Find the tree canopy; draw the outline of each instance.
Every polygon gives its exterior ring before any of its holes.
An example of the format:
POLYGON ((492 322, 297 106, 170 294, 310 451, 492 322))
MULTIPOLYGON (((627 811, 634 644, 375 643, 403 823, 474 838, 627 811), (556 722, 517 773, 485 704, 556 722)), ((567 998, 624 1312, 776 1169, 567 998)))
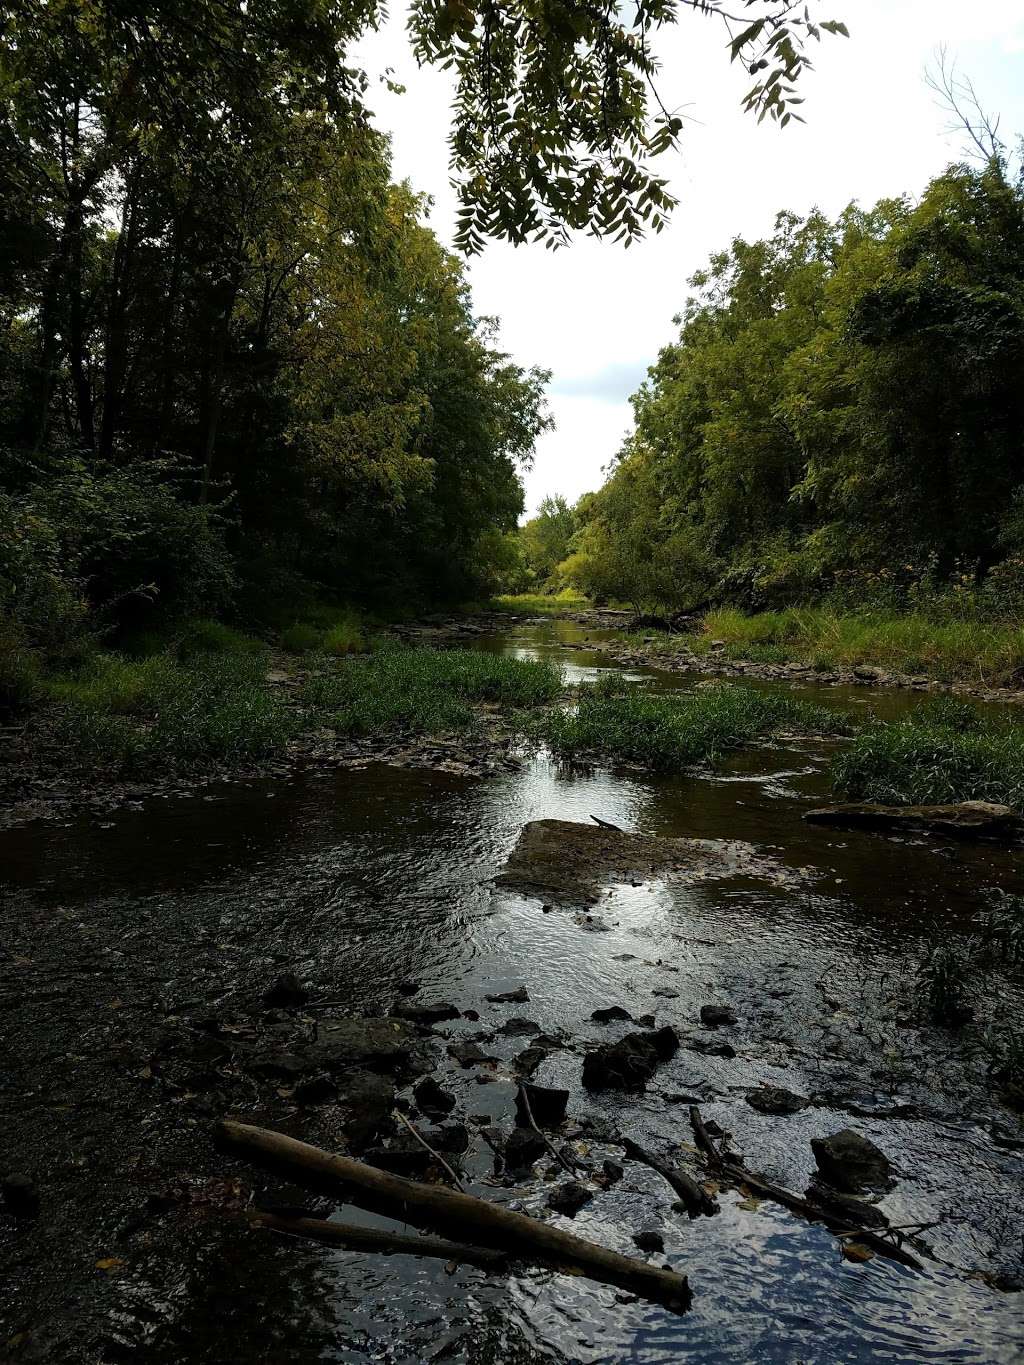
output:
POLYGON ((863 209, 853 205, 839 216, 779 214, 773 236, 753 244, 738 238, 695 276, 676 342, 665 348, 633 402, 636 423, 607 485, 585 505, 576 543, 576 580, 595 593, 680 606, 714 597, 763 604, 822 591, 853 571, 946 582, 955 571, 983 579, 995 564, 1020 553, 1024 503, 1024 178, 996 156, 980 166, 954 165, 929 185, 917 203, 903 197, 863 209))

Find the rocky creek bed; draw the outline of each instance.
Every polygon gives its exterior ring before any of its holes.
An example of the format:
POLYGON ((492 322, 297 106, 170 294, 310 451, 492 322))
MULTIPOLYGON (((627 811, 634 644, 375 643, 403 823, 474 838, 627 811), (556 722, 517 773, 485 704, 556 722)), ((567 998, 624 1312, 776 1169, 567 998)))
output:
MULTIPOLYGON (((1024 1131, 961 1036, 925 1027, 914 1009, 906 963, 928 933, 962 933, 984 887, 1021 888, 1016 854, 997 847, 809 828, 798 817, 821 799, 826 745, 784 740, 738 756, 722 774, 654 781, 636 773, 564 772, 541 757, 494 769, 486 783, 463 771, 377 764, 367 752, 348 768, 301 766, 225 786, 138 793, 126 804, 3 832, 0 1167, 27 1180, 0 1219, 2 1347, 13 1361, 477 1361, 1013 1360, 1020 1347, 1024 1131), (395 1112, 404 1113, 474 1192, 689 1276, 694 1306, 682 1317, 600 1286, 539 1270, 509 1278, 407 1257, 379 1257, 284 1240, 243 1220, 249 1207, 330 1215, 337 1205, 216 1152, 213 1122, 229 1113, 422 1179, 438 1171, 395 1112), (888 1164, 862 1196, 892 1225, 922 1225, 919 1272, 877 1256, 848 1259, 834 1235, 707 1165, 688 1121, 693 1104, 753 1172, 802 1194, 845 1129, 874 1144, 888 1164), (577 1172, 572 1178, 524 1125, 516 1104, 523 1080, 566 1094, 566 1118, 548 1136, 577 1172), (690 1220, 663 1178, 607 1138, 630 1139, 698 1182, 720 1213, 690 1220), (591 1084, 623 1052, 652 1062, 639 1088, 591 1084), (631 1043, 669 1030, 677 1045, 631 1043), (624 840, 592 823, 593 814, 626 830, 624 840)), ((497 637, 489 625, 480 646, 569 658, 577 670, 601 666, 549 629, 497 637)), ((1012 982, 979 1003, 979 1024, 1012 982)))

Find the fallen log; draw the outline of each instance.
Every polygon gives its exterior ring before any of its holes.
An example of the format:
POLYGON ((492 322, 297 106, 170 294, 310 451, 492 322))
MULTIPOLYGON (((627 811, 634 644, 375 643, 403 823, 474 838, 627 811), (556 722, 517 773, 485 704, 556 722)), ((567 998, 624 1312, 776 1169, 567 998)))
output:
POLYGON ((215 1135, 218 1149, 249 1160, 306 1187, 339 1195, 358 1207, 464 1242, 489 1248, 563 1272, 583 1276, 613 1286, 680 1313, 690 1306, 692 1296, 686 1276, 626 1257, 537 1220, 464 1193, 411 1181, 269 1130, 227 1119, 218 1122, 215 1135))
POLYGON ((698 1145, 705 1152, 714 1170, 736 1184, 743 1184, 755 1195, 778 1203, 812 1222, 820 1223, 841 1239, 853 1239, 880 1255, 916 1270, 923 1270, 922 1263, 896 1243, 869 1229, 851 1224, 849 1219, 833 1213, 786 1189, 752 1172, 729 1155, 720 1154, 707 1132, 698 1107, 692 1106, 689 1111, 692 1126, 698 1145))
POLYGON ((721 1212, 717 1203, 689 1174, 677 1167, 670 1165, 649 1153, 628 1137, 619 1139, 626 1156, 652 1169, 666 1180, 684 1205, 689 1218, 693 1219, 701 1215, 712 1216, 721 1212))
POLYGON ((499 1271, 508 1269, 509 1257, 499 1251, 450 1242, 432 1237, 419 1237, 377 1229, 371 1229, 310 1217, 286 1217, 258 1210, 248 1210, 245 1216, 250 1223, 284 1234, 354 1251, 420 1256, 473 1265, 489 1271, 499 1271))

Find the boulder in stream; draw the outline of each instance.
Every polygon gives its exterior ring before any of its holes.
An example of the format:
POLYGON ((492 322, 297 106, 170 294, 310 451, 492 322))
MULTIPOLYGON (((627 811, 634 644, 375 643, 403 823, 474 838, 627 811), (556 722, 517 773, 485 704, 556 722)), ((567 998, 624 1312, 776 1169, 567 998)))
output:
POLYGON ((547 1206, 555 1212, 572 1219, 593 1197, 593 1193, 577 1181, 566 1181, 555 1188, 548 1195, 547 1206))
POLYGON ((591 1090, 617 1089, 631 1091, 643 1090, 661 1062, 668 1060, 678 1049, 679 1039, 672 1027, 666 1026, 653 1032, 629 1034, 617 1042, 600 1046, 587 1054, 584 1060, 582 1077, 584 1086, 591 1090))
POLYGON ((891 1167, 888 1158, 871 1140, 851 1129, 844 1129, 823 1138, 812 1139, 811 1144, 818 1170, 825 1181, 839 1191, 853 1193, 871 1189, 885 1189, 891 1185, 891 1167))
POLYGON ((530 1115, 539 1128, 555 1128, 565 1119, 569 1096, 569 1091, 557 1088, 544 1087, 524 1082, 517 1093, 516 1104, 517 1122, 523 1126, 530 1126, 530 1115), (529 1114, 524 1101, 524 1094, 529 1104, 529 1114))
POLYGON ((806 1097, 798 1095, 782 1087, 764 1086, 747 1093, 746 1098, 747 1104, 761 1114, 778 1116, 795 1114, 807 1106, 809 1102, 806 1097))
POLYGON ((967 840, 972 838, 1017 839, 1024 833, 1024 818, 1008 806, 982 801, 967 801, 946 805, 893 806, 865 803, 840 803, 812 810, 804 814, 804 820, 812 824, 848 829, 862 829, 868 831, 933 833, 967 840))

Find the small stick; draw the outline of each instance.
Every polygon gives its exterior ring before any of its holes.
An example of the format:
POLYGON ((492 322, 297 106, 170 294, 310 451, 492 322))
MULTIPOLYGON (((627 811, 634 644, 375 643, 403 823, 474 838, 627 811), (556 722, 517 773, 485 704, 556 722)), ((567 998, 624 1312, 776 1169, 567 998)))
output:
POLYGON ((519 1091, 530 1127, 541 1137, 550 1153, 569 1174, 575 1176, 576 1168, 568 1163, 538 1126, 534 1118, 525 1084, 520 1080, 519 1085, 519 1091))
POLYGON ((396 1109, 394 1113, 405 1125, 418 1143, 432 1156, 449 1175, 457 1189, 462 1190, 463 1186, 457 1174, 445 1159, 426 1141, 407 1117, 396 1109))

